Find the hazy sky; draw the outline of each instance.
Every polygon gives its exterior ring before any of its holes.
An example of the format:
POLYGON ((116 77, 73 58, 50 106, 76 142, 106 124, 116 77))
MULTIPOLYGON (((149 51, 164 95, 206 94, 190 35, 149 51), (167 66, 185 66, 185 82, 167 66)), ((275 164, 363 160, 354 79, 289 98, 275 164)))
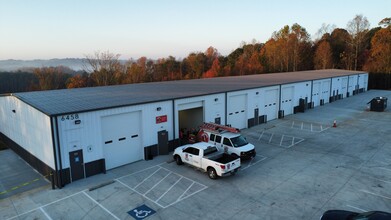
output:
POLYGON ((223 55, 227 55, 239 46, 243 41, 250 42, 254 39, 259 42, 265 42, 270 38, 273 31, 277 31, 285 25, 291 25, 297 23, 306 28, 313 38, 323 23, 334 24, 338 27, 345 28, 348 21, 353 19, 356 14, 362 14, 367 17, 372 27, 376 27, 380 20, 391 15, 391 0, 262 0, 118 0, 0 0, 0 60, 7 59, 43 59, 72 57, 82 58, 97 51, 109 51, 121 55, 121 59, 138 58, 142 55, 152 59, 167 57, 171 55, 177 58, 184 58, 191 52, 205 51, 209 46, 213 46, 223 55))

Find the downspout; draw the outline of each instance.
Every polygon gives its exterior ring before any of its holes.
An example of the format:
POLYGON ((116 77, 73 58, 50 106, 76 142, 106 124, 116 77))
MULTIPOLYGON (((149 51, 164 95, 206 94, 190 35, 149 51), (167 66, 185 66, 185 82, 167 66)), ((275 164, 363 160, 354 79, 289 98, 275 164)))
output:
MULTIPOLYGON (((53 150, 54 158, 55 172, 55 176, 58 183, 58 172, 57 159, 56 148, 54 135, 53 118, 54 117, 50 117, 51 134, 53 150)), ((51 183, 52 185, 52 189, 55 189, 55 185, 53 173, 51 173, 50 176, 51 183)))
MULTIPOLYGON (((312 109, 313 97, 313 86, 314 80, 312 80, 311 83, 311 97, 310 104, 311 102, 310 106, 312 109)), ((307 104, 308 106, 308 103, 307 104)))
POLYGON ((228 117, 226 116, 228 115, 227 108, 227 102, 228 104, 227 99, 227 92, 225 92, 225 125, 228 125, 227 120, 228 117))
POLYGON ((59 132, 57 120, 57 117, 55 117, 56 121, 55 119, 56 125, 55 123, 56 127, 56 134, 58 145, 57 144, 58 149, 59 161, 59 167, 60 165, 59 169, 60 173, 59 171, 60 177, 59 187, 61 190, 62 186, 62 182, 63 178, 62 173, 63 168, 62 167, 61 150, 60 143, 59 132))
MULTIPOLYGON (((176 136, 175 133, 176 135, 175 122, 175 114, 176 116, 175 107, 175 100, 172 100, 173 117, 173 138, 174 142, 176 140, 176 136)), ((179 115, 178 116, 179 118, 179 115)))

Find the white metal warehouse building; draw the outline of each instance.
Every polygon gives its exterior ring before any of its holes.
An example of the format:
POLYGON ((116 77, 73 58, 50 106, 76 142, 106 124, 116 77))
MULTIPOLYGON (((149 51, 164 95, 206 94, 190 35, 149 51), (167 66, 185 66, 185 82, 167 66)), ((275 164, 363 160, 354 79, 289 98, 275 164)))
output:
POLYGON ((366 91, 368 83, 368 74, 364 72, 341 70, 320 70, 312 71, 293 72, 175 81, 134 84, 100 87, 7 94, 0 96, 0 138, 11 148, 43 175, 53 174, 53 184, 60 188, 67 184, 135 161, 148 159, 152 156, 167 154, 179 145, 179 131, 183 128, 196 128, 204 122, 213 122, 230 125, 242 129, 292 114, 366 91))

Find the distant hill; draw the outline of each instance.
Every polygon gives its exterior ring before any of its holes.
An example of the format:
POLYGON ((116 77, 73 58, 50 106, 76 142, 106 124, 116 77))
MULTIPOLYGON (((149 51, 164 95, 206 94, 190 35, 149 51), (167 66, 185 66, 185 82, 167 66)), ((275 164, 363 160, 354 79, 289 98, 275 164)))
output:
POLYGON ((70 68, 76 71, 83 70, 86 59, 72 58, 66 58, 64 59, 55 59, 43 60, 39 59, 35 60, 0 60, 0 71, 15 71, 28 68, 52 67, 61 66, 65 66, 70 68))

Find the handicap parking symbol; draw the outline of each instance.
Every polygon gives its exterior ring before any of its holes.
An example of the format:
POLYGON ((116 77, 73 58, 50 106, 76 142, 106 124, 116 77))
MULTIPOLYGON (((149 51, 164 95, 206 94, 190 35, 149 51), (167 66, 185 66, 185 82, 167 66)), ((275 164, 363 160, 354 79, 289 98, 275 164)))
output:
POLYGON ((127 213, 135 219, 143 219, 147 217, 156 213, 156 211, 152 209, 145 205, 142 205, 128 212, 127 213))

